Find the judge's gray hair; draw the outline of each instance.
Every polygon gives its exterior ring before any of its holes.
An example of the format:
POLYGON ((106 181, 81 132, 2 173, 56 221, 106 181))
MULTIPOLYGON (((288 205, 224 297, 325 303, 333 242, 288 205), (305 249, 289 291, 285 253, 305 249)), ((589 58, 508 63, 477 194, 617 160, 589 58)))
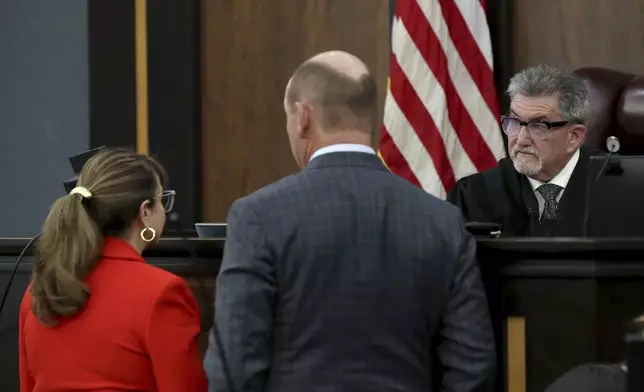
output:
POLYGON ((507 94, 511 100, 518 95, 530 97, 553 96, 558 97, 558 106, 564 120, 582 123, 586 122, 588 114, 588 91, 582 79, 574 73, 566 71, 547 65, 542 64, 531 68, 524 69, 512 77, 507 90, 507 94))

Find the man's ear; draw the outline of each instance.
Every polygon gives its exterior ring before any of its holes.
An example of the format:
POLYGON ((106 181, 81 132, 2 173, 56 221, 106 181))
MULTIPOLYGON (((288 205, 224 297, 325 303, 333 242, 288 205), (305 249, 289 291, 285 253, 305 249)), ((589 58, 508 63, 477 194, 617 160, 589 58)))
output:
POLYGON ((298 137, 304 139, 306 138, 311 125, 312 119, 312 106, 307 102, 295 102, 295 108, 297 116, 298 122, 298 137))
POLYGON ((587 129, 585 125, 581 124, 577 124, 572 127, 570 134, 569 145, 569 152, 573 152, 577 150, 581 146, 585 139, 587 133, 587 129))

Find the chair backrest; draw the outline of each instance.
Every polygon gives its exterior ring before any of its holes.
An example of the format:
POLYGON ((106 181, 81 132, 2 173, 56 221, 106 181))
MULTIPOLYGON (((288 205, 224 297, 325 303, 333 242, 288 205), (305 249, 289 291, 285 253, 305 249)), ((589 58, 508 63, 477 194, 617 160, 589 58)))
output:
POLYGON ((606 139, 610 136, 616 136, 620 142, 620 148, 619 153, 623 155, 637 155, 644 154, 644 75, 640 76, 615 70, 597 67, 585 67, 575 71, 580 77, 586 81, 589 92, 589 101, 590 111, 587 123, 588 132, 585 144, 591 148, 606 151, 606 139))

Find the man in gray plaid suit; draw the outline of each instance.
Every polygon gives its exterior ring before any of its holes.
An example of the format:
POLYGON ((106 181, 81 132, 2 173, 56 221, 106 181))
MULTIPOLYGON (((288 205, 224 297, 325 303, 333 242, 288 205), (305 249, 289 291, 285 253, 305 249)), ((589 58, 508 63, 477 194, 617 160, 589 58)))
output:
POLYGON ((269 391, 294 392, 339 391, 359 392, 398 391, 485 391, 493 380, 495 351, 488 306, 475 257, 475 240, 465 232, 458 208, 431 196, 388 171, 370 146, 373 131, 377 124, 377 91, 373 77, 359 59, 345 52, 325 52, 303 63, 295 72, 286 89, 284 104, 291 149, 302 172, 285 178, 235 202, 230 211, 224 256, 217 282, 214 323, 204 364, 212 391, 269 391))

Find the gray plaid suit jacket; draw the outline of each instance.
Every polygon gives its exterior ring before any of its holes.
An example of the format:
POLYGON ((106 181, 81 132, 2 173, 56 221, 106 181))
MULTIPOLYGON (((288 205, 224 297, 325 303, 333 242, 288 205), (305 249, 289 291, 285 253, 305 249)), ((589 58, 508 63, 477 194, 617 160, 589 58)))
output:
POLYGON ((235 202, 229 213, 227 238, 221 270, 217 280, 214 322, 222 339, 219 346, 212 330, 204 364, 212 391, 269 391, 292 392, 342 391, 356 392, 401 391, 485 391, 493 380, 495 361, 494 341, 486 298, 475 258, 475 241, 466 233, 458 207, 437 199, 389 172, 376 155, 356 152, 336 152, 317 157, 301 172, 283 179, 235 202))

